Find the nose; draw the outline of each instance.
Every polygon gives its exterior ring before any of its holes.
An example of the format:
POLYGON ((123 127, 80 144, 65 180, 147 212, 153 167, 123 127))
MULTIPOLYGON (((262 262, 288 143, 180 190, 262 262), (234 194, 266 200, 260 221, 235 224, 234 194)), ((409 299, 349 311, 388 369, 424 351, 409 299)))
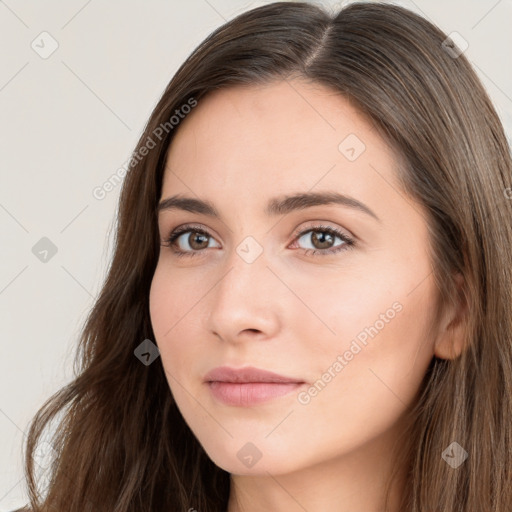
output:
POLYGON ((268 267, 266 259, 262 253, 255 261, 249 262, 234 252, 227 265, 227 269, 212 290, 207 305, 211 309, 208 318, 210 331, 226 342, 236 343, 250 338, 260 340, 274 338, 278 334, 283 317, 284 300, 279 288, 280 282, 268 267))

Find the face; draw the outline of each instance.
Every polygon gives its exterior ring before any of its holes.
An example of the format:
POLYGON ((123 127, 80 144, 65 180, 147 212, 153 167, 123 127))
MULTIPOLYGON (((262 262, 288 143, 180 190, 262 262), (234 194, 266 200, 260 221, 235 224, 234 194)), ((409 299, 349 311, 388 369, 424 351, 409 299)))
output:
POLYGON ((341 96, 322 86, 296 80, 262 86, 234 87, 217 91, 202 100, 179 127, 168 153, 161 200, 177 195, 207 202, 218 215, 199 208, 180 209, 176 202, 159 212, 159 229, 162 245, 150 292, 151 321, 171 392, 183 417, 212 460, 226 471, 237 474, 287 473, 339 458, 389 437, 417 391, 434 352, 434 338, 427 336, 437 297, 429 256, 426 217, 421 207, 401 191, 396 178, 398 160, 372 125, 341 96), (250 366, 282 375, 295 383, 255 383, 258 378, 248 374, 237 384, 220 375, 207 382, 206 374, 221 365, 240 370, 250 366), (327 203, 324 198, 338 194, 346 199, 327 203), (306 193, 305 197, 295 200, 286 198, 306 193), (166 242, 173 233, 178 235, 171 244, 166 242))

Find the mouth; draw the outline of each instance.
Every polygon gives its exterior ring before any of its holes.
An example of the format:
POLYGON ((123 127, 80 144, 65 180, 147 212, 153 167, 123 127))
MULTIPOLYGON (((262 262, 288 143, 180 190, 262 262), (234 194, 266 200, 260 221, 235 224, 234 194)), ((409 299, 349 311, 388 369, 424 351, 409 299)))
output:
POLYGON ((205 376, 205 381, 214 398, 226 405, 239 406, 250 406, 284 397, 305 384, 303 380, 285 376, 252 367, 246 367, 238 369, 224 366, 216 368, 205 376))

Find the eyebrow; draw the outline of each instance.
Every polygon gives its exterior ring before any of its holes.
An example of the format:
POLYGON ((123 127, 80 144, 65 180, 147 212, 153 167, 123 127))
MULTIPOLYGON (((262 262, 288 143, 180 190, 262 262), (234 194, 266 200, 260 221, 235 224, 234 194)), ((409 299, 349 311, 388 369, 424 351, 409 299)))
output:
MULTIPOLYGON (((352 197, 342 194, 329 191, 324 192, 314 192, 300 193, 271 199, 268 203, 265 212, 269 216, 285 215, 293 211, 302 210, 313 207, 334 204, 344 206, 364 213, 381 222, 379 218, 368 206, 352 197)), ((174 195, 160 201, 158 205, 158 213, 169 210, 182 210, 194 213, 202 214, 207 216, 220 219, 220 214, 212 203, 206 200, 178 195, 174 195)))

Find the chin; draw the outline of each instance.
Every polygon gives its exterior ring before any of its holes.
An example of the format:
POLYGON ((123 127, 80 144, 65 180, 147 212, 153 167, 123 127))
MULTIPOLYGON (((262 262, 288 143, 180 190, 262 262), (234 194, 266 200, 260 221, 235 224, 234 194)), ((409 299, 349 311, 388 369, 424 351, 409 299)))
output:
POLYGON ((206 446, 202 444, 207 454, 216 466, 232 474, 241 475, 257 475, 268 476, 269 473, 273 475, 289 473, 299 468, 299 462, 295 457, 297 453, 297 448, 293 446, 287 446, 280 440, 276 438, 277 443, 272 443, 267 440, 241 441, 239 435, 222 446, 218 444, 211 446, 211 437, 206 446))

